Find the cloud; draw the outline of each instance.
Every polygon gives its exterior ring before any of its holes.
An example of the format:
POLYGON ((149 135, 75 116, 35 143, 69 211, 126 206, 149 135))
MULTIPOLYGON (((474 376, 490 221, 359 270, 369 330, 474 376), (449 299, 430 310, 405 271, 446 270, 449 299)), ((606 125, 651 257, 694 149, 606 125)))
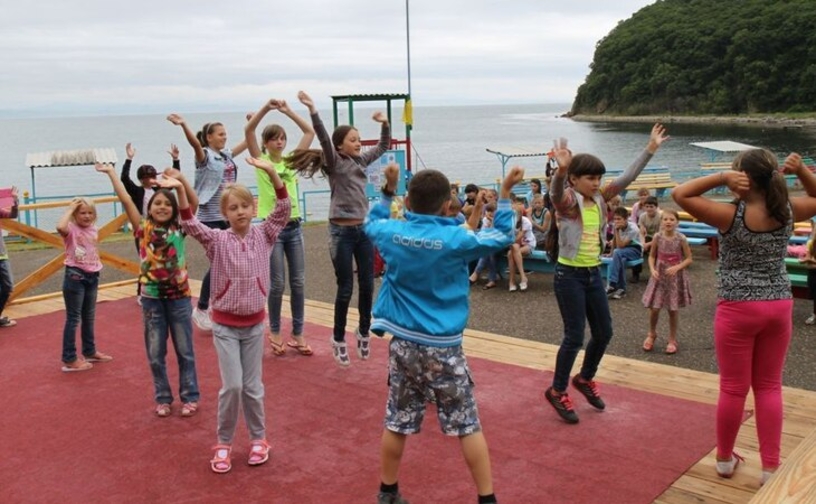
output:
MULTIPOLYGON (((4 70, 0 82, 5 111, 104 113, 108 111, 142 113, 176 110, 244 110, 271 96, 293 97, 298 89, 308 89, 324 107, 333 93, 407 92, 406 31, 405 2, 372 0, 269 2, 238 0, 228 3, 148 0, 127 6, 116 2, 43 0, 4 6, 4 16, 0 20, 0 64, 4 70)), ((569 102, 588 71, 596 42, 618 23, 651 2, 647 0, 563 2, 533 0, 485 1, 447 1, 415 0, 410 3, 410 26, 412 93, 417 104, 569 102)))

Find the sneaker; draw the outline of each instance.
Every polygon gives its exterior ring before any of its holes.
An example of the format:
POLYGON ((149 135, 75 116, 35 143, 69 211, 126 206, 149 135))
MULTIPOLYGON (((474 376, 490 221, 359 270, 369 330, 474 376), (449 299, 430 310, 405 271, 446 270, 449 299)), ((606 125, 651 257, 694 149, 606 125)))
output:
POLYGON ((615 286, 611 285, 609 285, 606 289, 605 291, 607 295, 609 295, 615 292, 617 289, 615 286))
POLYGON ((580 378, 580 375, 575 375, 572 380, 572 384, 579 392, 583 394, 591 405, 597 409, 601 410, 605 410, 605 404, 599 394, 599 386, 594 380, 584 381, 580 378))
POLYGON ((409 504, 408 501, 403 498, 400 493, 390 493, 380 492, 378 495, 378 504, 409 504))
MULTIPOLYGON (((804 321, 805 325, 812 325, 816 324, 816 314, 812 314, 804 321)), ((0 327, 6 327, 2 325, 2 319, 0 319, 0 327)))
POLYGON ((4 316, 0 318, 0 328, 11 327, 15 326, 17 323, 14 319, 10 319, 6 316, 4 316))
POLYGON ((764 486, 773 475, 774 473, 773 471, 765 470, 763 470, 762 473, 760 481, 760 486, 764 486))
POLYGON ((347 350, 347 345, 345 341, 337 342, 332 336, 331 340, 331 344, 333 352, 333 356, 336 362, 342 367, 348 367, 350 364, 350 359, 347 350))
POLYGON ((142 306, 142 297, 141 295, 137 295, 136 298, 137 305, 142 306))
POLYGON ((192 316, 192 320, 199 329, 203 331, 208 332, 212 331, 212 323, 208 311, 196 307, 193 312, 192 316))
POLYGON ((93 365, 89 362, 83 359, 78 358, 74 361, 69 363, 63 363, 62 368, 61 368, 63 372, 73 372, 86 371, 92 369, 93 365))
POLYGON ((519 287, 520 291, 525 291, 528 289, 528 285, 526 281, 522 281, 521 283, 520 281, 519 287))
POLYGON ((512 282, 509 286, 509 292, 513 292, 517 291, 518 287, 514 284, 512 282))
POLYGON ((359 328, 355 329, 355 334, 357 341, 357 353, 358 357, 362 360, 367 360, 370 355, 370 335, 363 336, 361 333, 359 328))
POLYGON ((739 455, 735 452, 733 452, 730 461, 716 461, 716 470, 719 476, 723 478, 731 478, 740 462, 744 461, 745 459, 739 455))
POLYGON ((568 423, 575 424, 579 422, 579 419, 573 408, 569 395, 565 391, 563 394, 557 395, 552 387, 549 387, 545 392, 545 396, 548 402, 553 406, 560 417, 568 423))
POLYGON ((113 360, 113 357, 98 351, 96 353, 90 356, 85 356, 85 360, 88 362, 108 362, 113 360))
POLYGON ((617 289, 610 295, 611 299, 618 300, 622 299, 626 294, 626 291, 623 289, 617 289))

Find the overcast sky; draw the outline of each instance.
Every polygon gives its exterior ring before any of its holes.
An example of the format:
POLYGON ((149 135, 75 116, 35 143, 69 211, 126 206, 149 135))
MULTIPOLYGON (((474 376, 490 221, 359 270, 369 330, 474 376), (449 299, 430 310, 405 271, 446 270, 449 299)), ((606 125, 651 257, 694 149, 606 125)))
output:
MULTIPOLYGON (((321 107, 328 107, 332 94, 407 92, 405 0, 235 0, 224 2, 175 0, 122 2, 109 0, 0 0, 0 115, 35 115, 143 113, 252 110, 267 97, 280 97, 294 101, 298 89, 310 91, 321 107)), ((654 0, 410 0, 411 94, 416 106, 491 103, 569 103, 588 73, 596 43, 618 23, 654 0)))

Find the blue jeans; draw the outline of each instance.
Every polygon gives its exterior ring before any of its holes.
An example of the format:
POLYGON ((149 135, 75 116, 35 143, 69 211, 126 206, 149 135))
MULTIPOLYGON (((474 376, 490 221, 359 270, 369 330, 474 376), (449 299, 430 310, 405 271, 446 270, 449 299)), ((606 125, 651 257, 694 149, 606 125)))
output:
POLYGON ((613 335, 611 315, 599 267, 573 267, 558 263, 555 269, 554 289, 564 326, 564 337, 558 351, 553 384, 553 388, 560 393, 566 391, 574 362, 583 344, 586 322, 590 325, 591 338, 587 346, 580 374, 584 380, 594 379, 598 366, 613 335))
POLYGON ((1 315, 12 292, 14 284, 11 270, 9 262, 6 258, 5 259, 0 260, 0 315, 1 315))
POLYGON ((477 275, 483 270, 487 267, 488 275, 488 282, 495 282, 498 278, 497 263, 495 254, 490 254, 480 258, 473 272, 477 275))
POLYGON ((632 260, 642 258, 643 254, 642 250, 638 247, 615 248, 612 255, 612 264, 609 266, 608 277, 609 284, 621 289, 626 289, 626 262, 632 260))
POLYGON ((99 272, 87 272, 77 268, 66 266, 63 287, 63 295, 66 313, 66 320, 63 333, 62 361, 67 364, 77 360, 77 356, 75 339, 77 326, 81 323, 82 354, 87 357, 96 354, 94 338, 94 325, 99 276, 99 272))
POLYGON ((289 222, 279 234, 274 247, 270 255, 270 288, 268 298, 268 307, 271 333, 280 334, 282 297, 284 292, 285 281, 284 258, 288 264, 290 293, 290 307, 292 315, 292 334, 298 336, 303 334, 305 297, 304 289, 305 281, 305 257, 302 228, 299 220, 289 222))
POLYGON ((167 374, 166 361, 168 331, 172 341, 179 367, 179 397, 183 403, 198 401, 200 396, 197 378, 193 345, 192 306, 190 297, 179 299, 159 299, 142 297, 142 309, 144 328, 144 336, 148 362, 153 376, 155 401, 160 404, 172 404, 173 398, 167 374))
POLYGON ((370 328, 374 278, 373 264, 374 252, 373 244, 365 233, 362 225, 342 226, 330 223, 329 227, 330 239, 330 252, 335 271, 338 288, 335 301, 333 337, 335 341, 344 341, 348 309, 353 291, 353 260, 357 266, 359 288, 358 299, 359 323, 360 334, 367 335, 370 328))
MULTIPOLYGON (((197 306, 200 310, 205 311, 209 309, 210 289, 210 270, 208 269, 202 280, 200 293, 197 306)), ((229 228, 229 225, 227 221, 214 221, 210 222, 202 222, 205 226, 215 229, 225 230, 229 228)))

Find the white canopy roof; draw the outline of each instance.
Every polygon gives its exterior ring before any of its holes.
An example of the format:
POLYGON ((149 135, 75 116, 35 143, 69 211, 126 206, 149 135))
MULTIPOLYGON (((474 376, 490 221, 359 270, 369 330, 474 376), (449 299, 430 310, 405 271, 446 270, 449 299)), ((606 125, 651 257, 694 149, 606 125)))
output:
POLYGON ((758 148, 757 147, 733 141, 727 140, 725 141, 703 142, 692 142, 691 145, 705 149, 721 152, 736 152, 758 148))
POLYGON ((26 166, 31 168, 48 167, 58 167, 71 166, 92 165, 97 162, 109 164, 117 164, 117 158, 115 149, 111 148, 94 148, 92 149, 69 150, 32 153, 28 153, 26 157, 26 166))

